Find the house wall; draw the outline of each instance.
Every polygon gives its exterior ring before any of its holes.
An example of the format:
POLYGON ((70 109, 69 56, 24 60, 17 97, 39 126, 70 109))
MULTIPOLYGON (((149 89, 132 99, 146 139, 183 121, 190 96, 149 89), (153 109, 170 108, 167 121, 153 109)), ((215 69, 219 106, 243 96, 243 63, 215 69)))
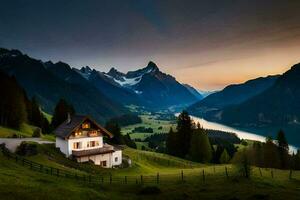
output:
POLYGON ((112 164, 113 166, 117 166, 122 164, 122 151, 120 150, 116 150, 116 151, 112 153, 112 164), (114 159, 117 158, 117 161, 114 159))
POLYGON ((86 150, 98 148, 102 148, 103 146, 103 137, 101 136, 97 137, 91 137, 79 138, 69 139, 68 142, 68 156, 71 155, 73 150, 76 151, 86 150), (97 141, 99 142, 99 146, 91 147, 87 147, 88 142, 90 142, 91 141, 97 141), (75 142, 81 142, 81 148, 79 149, 73 149, 73 143, 77 143, 75 142))
POLYGON ((59 148, 61 152, 65 154, 67 156, 69 156, 70 155, 68 149, 68 141, 60 138, 58 137, 56 137, 56 148, 59 148))
POLYGON ((111 168, 112 166, 112 153, 106 153, 108 154, 103 154, 88 156, 77 158, 77 161, 80 162, 89 162, 87 161, 91 160, 93 161, 95 165, 100 165, 101 163, 101 161, 106 161, 107 164, 105 168, 111 168))

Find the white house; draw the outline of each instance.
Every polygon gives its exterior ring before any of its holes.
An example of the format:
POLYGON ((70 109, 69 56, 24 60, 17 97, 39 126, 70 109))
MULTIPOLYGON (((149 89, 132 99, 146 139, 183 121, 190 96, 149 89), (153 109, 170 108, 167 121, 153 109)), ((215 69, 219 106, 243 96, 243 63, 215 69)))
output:
POLYGON ((76 116, 68 116, 68 119, 57 128, 54 132, 56 136, 56 147, 60 149, 60 151, 66 155, 66 157, 73 157, 79 162, 85 162, 92 161, 95 165, 99 165, 105 168, 111 168, 122 164, 122 150, 118 147, 107 144, 103 142, 103 136, 113 137, 113 135, 104 128, 98 124, 88 116, 74 115, 76 116))

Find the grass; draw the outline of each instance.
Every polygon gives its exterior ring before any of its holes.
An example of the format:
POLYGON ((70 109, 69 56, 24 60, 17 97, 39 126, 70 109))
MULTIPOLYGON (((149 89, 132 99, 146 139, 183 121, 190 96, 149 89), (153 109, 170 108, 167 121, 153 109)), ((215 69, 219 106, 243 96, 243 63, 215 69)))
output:
POLYGON ((167 133, 172 126, 174 129, 176 125, 174 124, 170 121, 166 120, 157 120, 158 115, 150 115, 149 113, 145 113, 141 115, 140 116, 142 120, 142 123, 140 123, 123 127, 122 128, 122 133, 125 134, 129 133, 131 138, 134 139, 142 139, 142 140, 151 135, 157 133, 167 133), (136 127, 140 127, 141 126, 145 126, 143 127, 149 128, 149 127, 153 129, 153 133, 144 133, 140 132, 132 133, 132 132, 136 127))
MULTIPOLYGON (((1 199, 42 199, 46 200, 51 199, 147 199, 166 199, 225 199, 223 200, 235 199, 298 199, 300 194, 300 183, 299 179, 288 180, 286 177, 289 171, 280 170, 276 170, 274 179, 268 176, 268 170, 263 170, 264 177, 256 176, 249 180, 239 177, 231 177, 227 179, 223 176, 207 177, 204 183, 200 175, 190 176, 194 180, 187 180, 183 182, 162 183, 158 185, 153 184, 149 185, 131 184, 126 185, 121 183, 117 184, 91 185, 80 182, 74 180, 61 177, 57 177, 33 171, 16 163, 12 160, 7 160, 0 152, 0 191, 1 199), (146 194, 141 193, 151 186, 154 189, 146 194)), ((138 151, 129 149, 125 149, 126 153, 134 156, 138 151)), ((155 165, 151 161, 148 165, 155 165)), ((296 176, 300 177, 300 174, 296 176)))
POLYGON ((52 115, 49 114, 43 111, 42 112, 44 116, 45 116, 49 123, 50 123, 52 119, 52 115))
POLYGON ((0 137, 2 138, 13 137, 11 136, 15 135, 23 137, 31 137, 33 132, 34 131, 36 127, 34 126, 29 125, 25 123, 21 125, 20 130, 17 130, 0 126, 0 137))
MULTIPOLYGON (((34 131, 37 127, 24 123, 23 123, 20 128, 20 130, 13 129, 1 126, 0 127, 0 138, 10 138, 14 136, 27 138, 28 137, 32 137, 32 135, 34 131)), ((55 136, 51 134, 42 134, 41 137, 42 139, 50 141, 55 141, 55 136)))

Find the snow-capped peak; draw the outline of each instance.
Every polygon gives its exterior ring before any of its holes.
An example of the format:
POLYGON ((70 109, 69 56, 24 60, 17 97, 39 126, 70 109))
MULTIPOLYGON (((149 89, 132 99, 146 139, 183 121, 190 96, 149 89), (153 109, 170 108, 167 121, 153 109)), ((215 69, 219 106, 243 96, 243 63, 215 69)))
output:
POLYGON ((84 67, 83 66, 80 70, 76 69, 75 69, 77 73, 78 73, 83 77, 88 80, 92 72, 92 69, 88 66, 84 67))

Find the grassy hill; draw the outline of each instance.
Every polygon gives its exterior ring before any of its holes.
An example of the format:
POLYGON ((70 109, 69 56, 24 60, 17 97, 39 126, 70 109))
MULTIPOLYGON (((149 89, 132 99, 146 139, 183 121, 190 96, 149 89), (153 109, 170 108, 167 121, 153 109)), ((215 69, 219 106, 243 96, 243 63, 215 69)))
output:
MULTIPOLYGON (((21 126, 20 130, 17 130, 1 126, 0 127, 0 138, 4 138, 21 137, 32 137, 33 132, 37 127, 24 123, 21 126)), ((42 134, 41 138, 47 140, 51 141, 55 141, 55 139, 54 135, 49 134, 42 134)))
MULTIPOLYGON (((179 175, 169 176, 178 179, 177 181, 163 182, 159 184, 151 183, 149 184, 145 181, 144 185, 140 184, 124 184, 124 182, 120 182, 92 184, 63 177, 57 177, 31 170, 27 167, 25 167, 11 159, 9 160, 0 153, 0 189, 1 199, 226 199, 298 199, 300 192, 300 172, 294 172, 292 181, 288 179, 289 171, 279 170, 273 170, 274 178, 271 178, 270 174, 271 170, 262 170, 263 177, 259 176, 257 167, 253 169, 253 175, 250 181, 233 173, 234 167, 229 165, 227 166, 229 170, 229 178, 226 178, 224 171, 224 166, 217 166, 214 173, 214 166, 191 163, 193 168, 184 168, 185 177, 183 183, 180 179, 179 175), (207 174, 204 182, 201 175, 203 168, 207 174)), ((150 152, 142 152, 138 150, 125 149, 124 154, 131 156, 134 164, 132 168, 107 170, 99 168, 94 173, 102 171, 110 171, 115 176, 128 174, 137 175, 141 173, 153 173, 159 170, 162 174, 162 179, 168 177, 163 175, 172 174, 182 169, 181 164, 186 164, 185 160, 175 158, 150 152), (164 163, 166 158, 175 162, 168 166, 164 163)), ((76 169, 59 163, 59 155, 48 145, 39 145, 39 155, 26 158, 54 167, 58 167, 75 172, 86 174, 85 171, 76 169), (50 153, 52 153, 52 157, 48 157, 50 153)))

